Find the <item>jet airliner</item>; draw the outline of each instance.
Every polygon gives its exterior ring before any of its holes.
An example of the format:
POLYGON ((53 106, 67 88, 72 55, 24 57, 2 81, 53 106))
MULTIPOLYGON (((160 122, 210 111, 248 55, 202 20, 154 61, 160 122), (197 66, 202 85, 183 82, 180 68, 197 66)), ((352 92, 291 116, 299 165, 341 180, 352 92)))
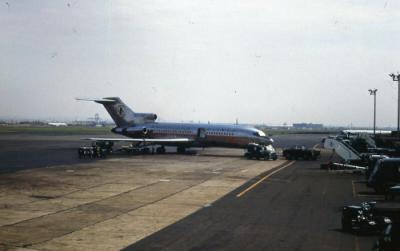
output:
POLYGON ((127 137, 125 138, 90 138, 87 140, 100 141, 123 141, 146 145, 151 144, 160 146, 157 150, 158 154, 165 152, 165 146, 176 146, 179 153, 185 152, 185 149, 191 147, 215 147, 238 148, 245 148, 251 143, 255 143, 265 145, 270 145, 274 142, 270 137, 266 136, 264 132, 254 127, 249 126, 237 125, 204 124, 186 123, 170 123, 156 122, 157 115, 153 113, 137 113, 133 111, 126 105, 122 101, 119 97, 109 97, 98 99, 85 99, 77 98, 77 100, 92 101, 103 105, 117 126, 111 130, 113 132, 127 137))

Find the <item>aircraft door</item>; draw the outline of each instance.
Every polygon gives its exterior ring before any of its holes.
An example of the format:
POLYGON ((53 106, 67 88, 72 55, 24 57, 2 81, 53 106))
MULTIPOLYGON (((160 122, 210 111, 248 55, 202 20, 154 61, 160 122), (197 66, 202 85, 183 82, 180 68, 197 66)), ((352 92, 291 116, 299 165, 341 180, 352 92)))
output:
POLYGON ((198 128, 197 134, 197 138, 201 140, 202 138, 203 140, 206 139, 206 129, 204 128, 198 128))

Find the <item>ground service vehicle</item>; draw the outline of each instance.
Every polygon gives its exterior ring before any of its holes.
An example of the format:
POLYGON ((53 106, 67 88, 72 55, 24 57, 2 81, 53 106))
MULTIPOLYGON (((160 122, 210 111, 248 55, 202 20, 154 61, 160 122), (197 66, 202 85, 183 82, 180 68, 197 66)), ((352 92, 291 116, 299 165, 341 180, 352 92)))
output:
POLYGON ((245 153, 245 157, 249 159, 250 159, 254 158, 258 160, 261 159, 268 160, 270 159, 275 160, 277 159, 277 155, 275 149, 270 145, 267 146, 261 145, 254 143, 249 143, 247 147, 247 152, 245 153))
POLYGON ((387 225, 392 223, 390 218, 375 213, 374 209, 376 202, 370 201, 372 202, 364 202, 359 205, 354 205, 344 206, 342 209, 342 229, 345 231, 350 232, 354 231, 368 233, 374 233, 382 231, 387 225))
POLYGON ((110 141, 96 141, 92 143, 92 147, 99 147, 104 150, 105 150, 107 154, 112 153, 113 149, 114 142, 110 141))
POLYGON ((367 181, 368 180, 370 175, 372 172, 378 160, 386 158, 390 158, 386 155, 377 155, 373 154, 375 155, 369 155, 368 158, 368 167, 365 173, 367 181))
POLYGON ((91 146, 83 146, 78 149, 78 157, 81 158, 103 158, 107 156, 105 155, 112 153, 113 149, 112 148, 114 143, 111 141, 95 141, 97 142, 93 142, 91 146))
POLYGON ((295 160, 299 159, 310 160, 316 160, 319 155, 320 155, 320 151, 308 148, 307 148, 304 146, 292 146, 294 147, 284 149, 283 151, 283 155, 286 159, 290 160, 295 159, 295 160))
POLYGON ((99 147, 91 146, 83 146, 78 149, 78 157, 81 158, 102 158, 106 157, 107 151, 108 150, 99 147))
POLYGON ((379 238, 376 242, 373 248, 374 251, 400 251, 400 225, 398 224, 389 224, 385 229, 379 238))
POLYGON ((391 187, 386 191, 385 196, 385 200, 394 200, 396 196, 400 195, 400 185, 396 185, 396 186, 391 187))
POLYGON ((400 184, 400 158, 387 158, 378 160, 371 174, 368 179, 367 186, 374 188, 375 191, 382 193, 388 190, 391 187, 400 184))

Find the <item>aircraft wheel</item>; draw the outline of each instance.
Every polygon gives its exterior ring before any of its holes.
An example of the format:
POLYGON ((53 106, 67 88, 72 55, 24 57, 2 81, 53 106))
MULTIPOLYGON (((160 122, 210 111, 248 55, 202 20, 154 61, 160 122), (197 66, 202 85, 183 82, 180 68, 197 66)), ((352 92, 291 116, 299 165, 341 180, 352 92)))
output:
POLYGON ((351 232, 351 218, 350 220, 348 219, 346 218, 348 217, 342 217, 342 230, 345 232, 351 232))
POLYGON ((185 152, 185 147, 183 147, 179 146, 178 148, 177 146, 177 153, 184 154, 185 152))
POLYGON ((156 150, 157 154, 164 154, 166 152, 165 147, 161 146, 163 147, 158 147, 156 150))

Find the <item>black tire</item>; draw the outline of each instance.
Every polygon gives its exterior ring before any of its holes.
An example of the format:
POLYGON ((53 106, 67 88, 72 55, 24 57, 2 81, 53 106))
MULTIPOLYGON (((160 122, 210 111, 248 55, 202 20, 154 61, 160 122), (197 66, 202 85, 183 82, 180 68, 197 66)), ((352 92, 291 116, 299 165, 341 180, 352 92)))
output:
POLYGON ((351 232, 351 219, 347 219, 347 217, 342 216, 342 230, 345 232, 351 232))
POLYGON ((372 251, 379 251, 383 249, 380 249, 379 245, 380 247, 379 241, 378 239, 377 242, 376 240, 373 246, 372 251))
POLYGON ((375 186, 374 188, 375 192, 381 194, 385 193, 385 188, 382 186, 375 186))
POLYGON ((164 154, 165 152, 165 148, 163 147, 159 147, 156 149, 156 153, 159 154, 164 154))
POLYGON ((186 151, 185 147, 177 147, 177 153, 182 154, 184 154, 186 151))

